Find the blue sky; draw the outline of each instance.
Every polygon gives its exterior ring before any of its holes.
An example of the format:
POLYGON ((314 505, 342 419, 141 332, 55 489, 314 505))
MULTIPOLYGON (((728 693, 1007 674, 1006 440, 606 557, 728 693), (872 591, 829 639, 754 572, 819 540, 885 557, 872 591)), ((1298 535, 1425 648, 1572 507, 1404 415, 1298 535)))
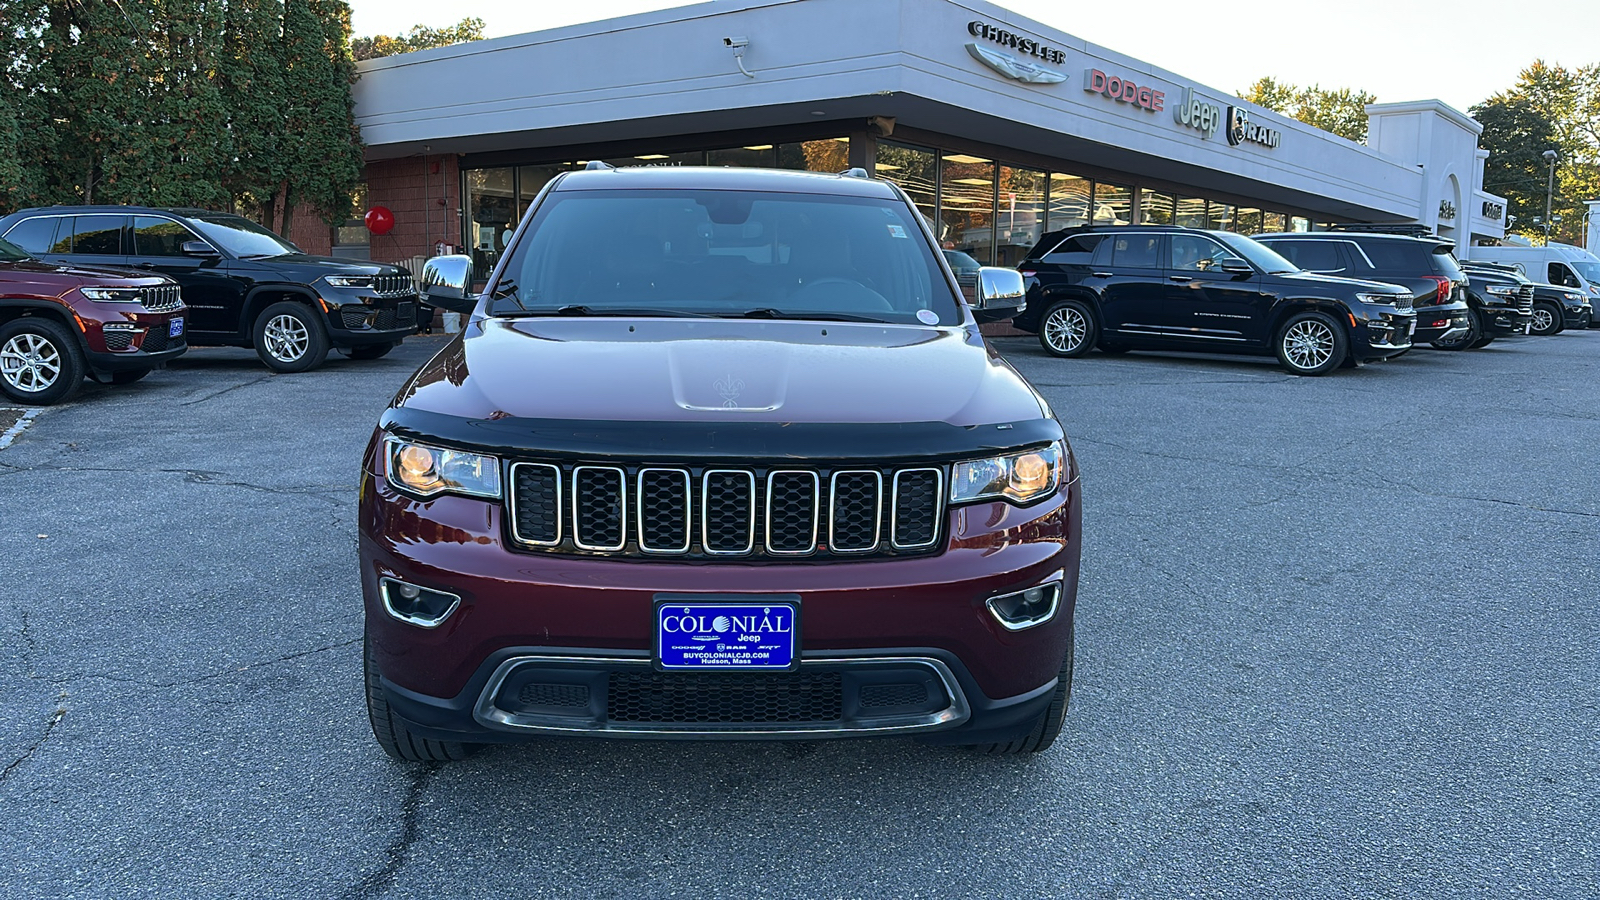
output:
MULTIPOLYGON (((1511 85, 1520 70, 1537 57, 1572 67, 1600 61, 1600 0, 1545 0, 1535 3, 1477 0, 1426 3, 1415 0, 1214 0, 1155 0, 1099 6, 1062 0, 1003 0, 1000 5, 1079 37, 1157 65, 1221 91, 1241 91, 1262 74, 1295 83, 1366 89, 1384 102, 1437 98, 1462 110, 1511 85)), ((396 33, 418 23, 441 27, 468 15, 485 19, 489 36, 512 34, 688 4, 663 0, 610 0, 603 4, 539 0, 463 0, 449 4, 420 0, 352 0, 355 34, 396 33)))

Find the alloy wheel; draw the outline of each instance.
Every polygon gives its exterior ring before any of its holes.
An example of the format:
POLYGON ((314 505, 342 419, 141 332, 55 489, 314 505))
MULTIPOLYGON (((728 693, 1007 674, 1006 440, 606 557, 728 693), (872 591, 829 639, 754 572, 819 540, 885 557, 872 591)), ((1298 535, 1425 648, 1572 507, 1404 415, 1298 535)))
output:
POLYGON ((310 341, 310 334, 304 322, 295 316, 287 315, 278 315, 268 321, 263 331, 263 335, 267 351, 272 357, 282 362, 289 363, 298 360, 306 354, 310 341))
POLYGON ((0 348, 0 376, 16 390, 27 393, 37 393, 47 390, 56 383, 61 374, 62 362, 59 350, 50 340, 37 334, 24 332, 15 335, 0 348))
POLYGON ((1309 319, 1295 323, 1283 336, 1283 347, 1285 355, 1296 368, 1310 370, 1327 364, 1332 357, 1335 343, 1334 332, 1324 323, 1309 319))
POLYGON ((1541 306, 1534 309, 1532 315, 1532 330, 1537 333, 1541 333, 1554 327, 1554 315, 1545 307, 1541 306))
POLYGON ((1088 324, 1081 312, 1071 306, 1062 306, 1051 311, 1043 325, 1046 339, 1055 350, 1064 353, 1069 353, 1079 348, 1083 343, 1087 334, 1088 324))

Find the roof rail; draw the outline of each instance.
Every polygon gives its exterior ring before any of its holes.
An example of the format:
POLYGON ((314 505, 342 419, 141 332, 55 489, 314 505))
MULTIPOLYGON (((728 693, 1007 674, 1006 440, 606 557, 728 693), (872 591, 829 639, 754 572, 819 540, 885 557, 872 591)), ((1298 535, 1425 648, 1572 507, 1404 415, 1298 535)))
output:
POLYGON ((865 179, 869 179, 870 177, 864 168, 858 167, 853 167, 837 174, 841 176, 865 179))
POLYGON ((1426 226, 1419 224, 1350 223, 1334 224, 1328 231, 1389 234, 1432 239, 1440 239, 1438 235, 1433 232, 1426 226))
POLYGON ((584 167, 584 171, 614 171, 617 167, 599 160, 589 160, 584 167))

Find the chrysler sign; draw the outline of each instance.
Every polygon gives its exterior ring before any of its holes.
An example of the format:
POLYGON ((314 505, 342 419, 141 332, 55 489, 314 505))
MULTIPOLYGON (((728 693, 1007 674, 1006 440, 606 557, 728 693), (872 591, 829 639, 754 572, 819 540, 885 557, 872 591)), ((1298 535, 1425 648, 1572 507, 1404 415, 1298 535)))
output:
POLYGON ((1028 59, 976 42, 966 43, 966 48, 972 57, 1005 77, 1031 84, 1052 84, 1067 81, 1068 75, 1035 61, 1060 65, 1065 59, 1065 52, 1034 39, 992 26, 980 21, 971 21, 968 26, 969 35, 1032 58, 1028 59))

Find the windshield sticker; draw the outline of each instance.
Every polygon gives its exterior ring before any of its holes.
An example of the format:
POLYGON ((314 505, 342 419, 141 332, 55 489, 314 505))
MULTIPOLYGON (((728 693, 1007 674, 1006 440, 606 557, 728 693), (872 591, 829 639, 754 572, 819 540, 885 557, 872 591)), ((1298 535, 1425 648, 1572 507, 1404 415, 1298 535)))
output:
POLYGON ((937 313, 927 309, 922 309, 917 311, 916 316, 918 320, 924 324, 930 325, 934 325, 938 324, 939 320, 937 313))
POLYGON ((901 239, 907 239, 907 234, 903 226, 890 223, 887 227, 891 237, 901 239))

